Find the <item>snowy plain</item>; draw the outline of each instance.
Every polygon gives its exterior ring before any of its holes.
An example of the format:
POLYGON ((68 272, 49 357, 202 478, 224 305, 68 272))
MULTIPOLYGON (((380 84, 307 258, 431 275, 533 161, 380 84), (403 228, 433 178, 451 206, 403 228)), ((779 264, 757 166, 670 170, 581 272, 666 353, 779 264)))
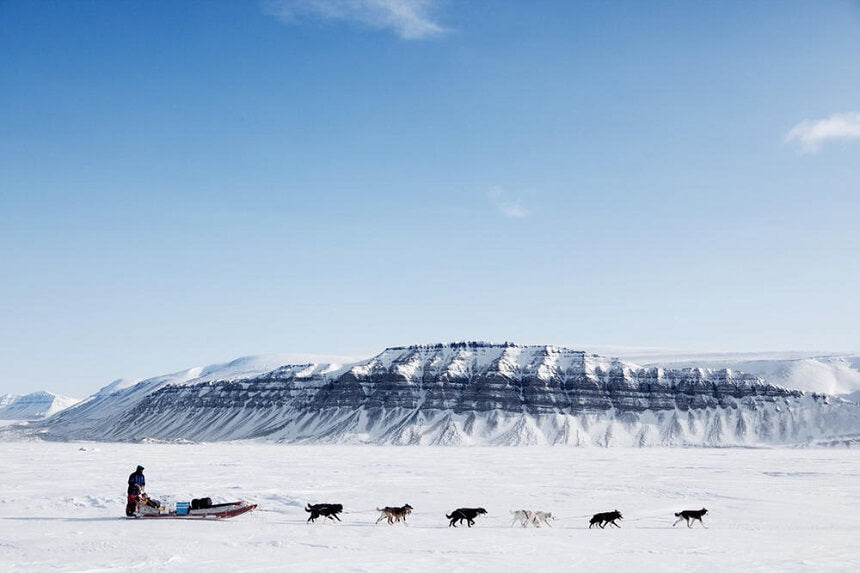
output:
POLYGON ((71 442, 0 441, 0 568, 4 571, 199 571, 752 571, 860 571, 860 455, 853 449, 574 448, 303 446, 242 442, 180 445, 71 442), (179 499, 209 496, 215 501, 246 499, 259 504, 259 511, 222 522, 124 519, 125 480, 138 463, 146 467, 147 491, 157 498, 171 493, 179 499), (558 517, 551 528, 512 528, 510 510, 521 508, 551 511, 558 517), (343 503, 342 523, 306 524, 305 503, 343 503), (408 527, 377 524, 375 506, 408 504, 415 508, 408 527), (449 528, 444 513, 461 506, 483 506, 489 511, 471 528, 449 528), (618 508, 625 515, 620 529, 588 530, 589 515, 618 508), (708 507, 707 528, 672 526, 675 511, 708 507))

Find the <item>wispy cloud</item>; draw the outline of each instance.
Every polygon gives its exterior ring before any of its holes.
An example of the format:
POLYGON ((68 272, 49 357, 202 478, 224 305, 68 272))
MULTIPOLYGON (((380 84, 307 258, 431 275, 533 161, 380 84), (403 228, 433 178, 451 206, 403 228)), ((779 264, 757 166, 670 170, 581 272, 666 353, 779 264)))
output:
POLYGON ((507 194, 499 187, 495 187, 487 193, 488 199, 497 210, 506 217, 511 218, 525 218, 531 214, 530 210, 525 207, 519 197, 512 197, 507 194))
POLYGON ((785 142, 797 144, 803 153, 814 153, 818 151, 823 143, 829 140, 840 139, 860 139, 860 112, 848 112, 850 113, 834 114, 824 119, 814 120, 806 120, 793 127, 785 136, 785 142))
POLYGON ((434 20, 433 13, 438 8, 439 0, 265 0, 264 5, 265 11, 285 22, 298 22, 308 19, 356 23, 375 29, 392 31, 405 40, 421 39, 439 35, 445 32, 444 28, 434 20))

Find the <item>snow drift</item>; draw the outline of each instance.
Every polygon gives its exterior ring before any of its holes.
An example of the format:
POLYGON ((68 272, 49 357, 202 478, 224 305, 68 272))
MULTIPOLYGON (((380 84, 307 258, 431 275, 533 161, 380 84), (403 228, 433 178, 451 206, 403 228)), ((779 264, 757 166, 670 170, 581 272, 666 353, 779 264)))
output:
POLYGON ((782 388, 750 374, 724 369, 639 367, 633 364, 565 348, 507 344, 459 343, 389 348, 371 359, 347 366, 316 364, 273 366, 271 362, 252 359, 145 380, 132 385, 112 384, 78 405, 30 427, 39 437, 58 440, 74 439, 120 441, 159 440, 211 441, 260 438, 276 441, 437 445, 526 445, 530 444, 620 446, 684 445, 715 446, 828 443, 852 443, 860 434, 860 405, 839 398, 782 388))

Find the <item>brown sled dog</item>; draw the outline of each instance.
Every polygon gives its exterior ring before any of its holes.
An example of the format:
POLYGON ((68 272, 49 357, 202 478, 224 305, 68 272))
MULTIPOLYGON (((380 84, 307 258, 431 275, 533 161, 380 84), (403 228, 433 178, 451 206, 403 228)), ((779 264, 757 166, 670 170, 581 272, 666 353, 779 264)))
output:
POLYGON ((375 508, 381 513, 375 524, 377 524, 384 519, 387 519, 389 525, 393 525, 393 523, 401 521, 408 526, 406 519, 407 516, 413 512, 413 506, 406 504, 401 507, 391 507, 387 506, 383 508, 375 508))

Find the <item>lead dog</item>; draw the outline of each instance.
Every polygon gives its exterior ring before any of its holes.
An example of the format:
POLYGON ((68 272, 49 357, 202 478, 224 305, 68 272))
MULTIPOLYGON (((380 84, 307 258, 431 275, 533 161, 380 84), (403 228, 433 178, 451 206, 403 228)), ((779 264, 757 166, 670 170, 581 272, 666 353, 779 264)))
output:
POLYGON ((316 518, 322 516, 332 520, 341 521, 337 515, 343 511, 343 507, 342 504, 333 504, 324 503, 320 504, 308 504, 305 511, 311 514, 306 522, 315 522, 316 518))
POLYGON ((407 516, 412 513, 413 507, 406 503, 403 507, 391 507, 387 506, 383 508, 376 508, 381 514, 377 520, 376 524, 387 518, 389 526, 395 522, 403 521, 404 525, 409 525, 406 521, 407 516))
POLYGON ((450 520, 449 527, 456 527, 457 522, 461 523, 464 519, 467 523, 468 527, 472 526, 477 515, 485 514, 488 512, 483 508, 459 508, 452 511, 451 514, 446 514, 446 518, 450 520))
POLYGON ((699 510, 684 510, 674 514, 678 518, 673 525, 673 527, 678 524, 682 520, 686 520, 688 528, 691 528, 694 521, 699 521, 703 527, 707 528, 704 524, 702 518, 708 511, 705 507, 699 510))
POLYGON ((604 529, 606 524, 614 525, 620 528, 620 527, 616 522, 617 519, 623 519, 621 514, 617 509, 613 511, 595 514, 591 519, 589 523, 589 529, 593 527, 595 524, 604 529))

